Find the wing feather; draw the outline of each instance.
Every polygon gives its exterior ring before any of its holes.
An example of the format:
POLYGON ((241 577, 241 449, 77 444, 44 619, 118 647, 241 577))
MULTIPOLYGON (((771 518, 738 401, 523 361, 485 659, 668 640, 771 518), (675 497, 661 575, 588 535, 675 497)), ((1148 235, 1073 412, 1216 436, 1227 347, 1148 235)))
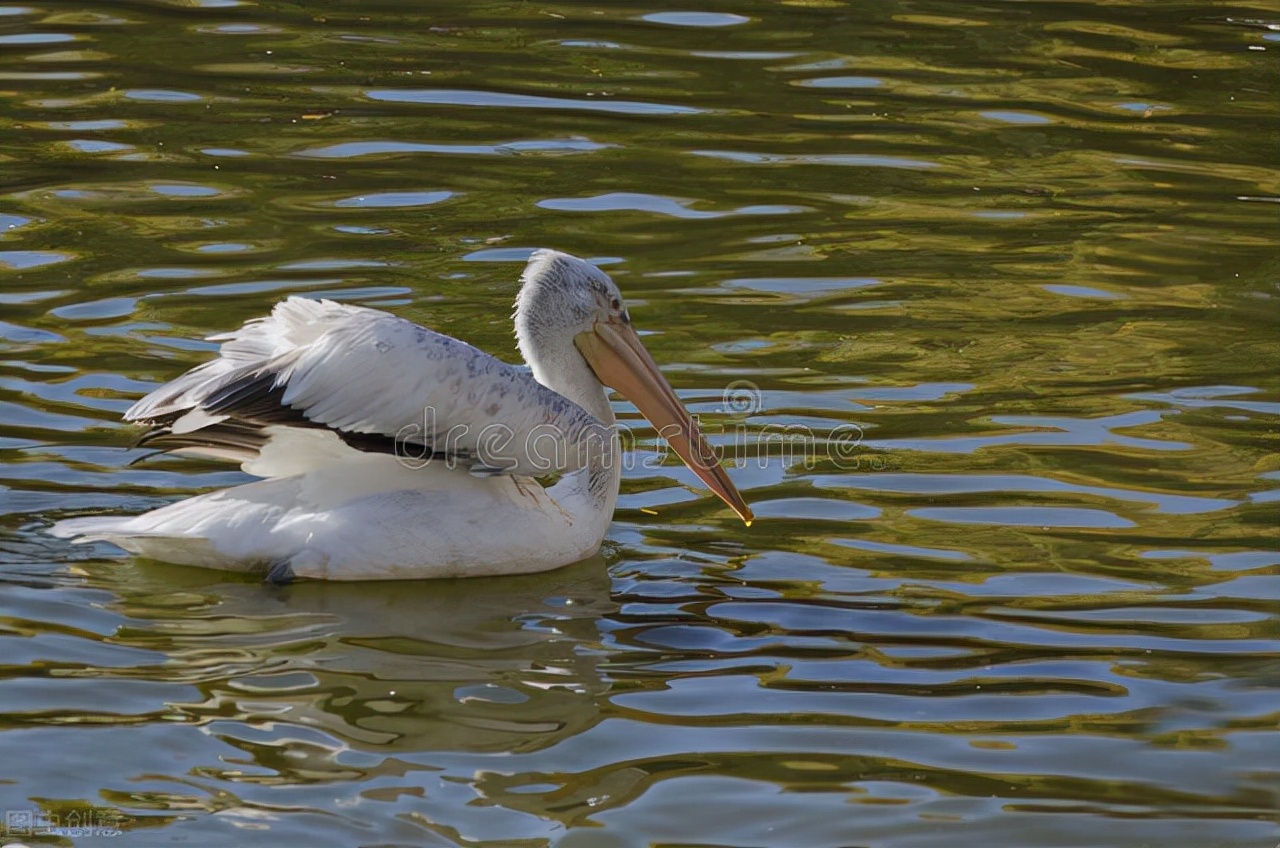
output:
POLYGON ((124 417, 159 429, 166 437, 152 436, 152 445, 199 450, 201 444, 227 451, 227 436, 234 433, 235 449, 247 450, 255 440, 248 433, 273 427, 326 428, 336 432, 347 445, 363 451, 396 452, 403 448, 406 456, 446 458, 485 473, 501 472, 533 476, 573 470, 585 464, 584 441, 607 432, 607 427, 576 404, 536 381, 528 370, 505 363, 465 343, 387 313, 363 307, 293 297, 277 305, 270 316, 250 322, 237 331, 211 338, 222 341, 219 358, 193 369, 138 401, 124 417))

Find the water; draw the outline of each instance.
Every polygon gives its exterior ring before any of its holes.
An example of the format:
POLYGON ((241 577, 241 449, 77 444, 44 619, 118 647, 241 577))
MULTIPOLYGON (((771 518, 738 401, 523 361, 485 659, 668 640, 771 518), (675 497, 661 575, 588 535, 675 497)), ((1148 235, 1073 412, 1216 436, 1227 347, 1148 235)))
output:
POLYGON ((1280 5, 1198 4, 747 2, 715 6, 155 1, 0 8, 0 444, 5 450, 0 531, 0 800, 6 836, 31 844, 683 846, 1272 846, 1280 837, 1280 621, 1277 100, 1280 5), (141 464, 119 416, 133 398, 209 356, 205 335, 236 326, 291 292, 381 306, 513 357, 508 313, 522 259, 542 245, 598 260, 621 284, 657 361, 739 465, 732 473, 762 519, 748 530, 678 466, 652 463, 644 430, 602 555, 559 572, 508 580, 272 588, 228 575, 113 557, 107 548, 72 548, 40 532, 57 517, 137 511, 244 478, 226 465, 168 458, 141 464))

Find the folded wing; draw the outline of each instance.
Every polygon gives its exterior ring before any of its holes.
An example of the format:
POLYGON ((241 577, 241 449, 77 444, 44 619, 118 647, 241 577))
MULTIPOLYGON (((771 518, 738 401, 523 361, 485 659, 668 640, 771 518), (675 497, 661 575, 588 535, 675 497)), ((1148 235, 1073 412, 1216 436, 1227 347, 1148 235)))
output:
POLYGON ((309 453, 319 462, 349 449, 396 454, 409 463, 442 460, 475 473, 535 476, 581 468, 600 440, 611 438, 606 426, 580 407, 537 382, 527 370, 503 362, 463 342, 385 312, 328 301, 292 297, 277 305, 270 316, 251 321, 237 331, 210 338, 221 343, 219 357, 190 371, 141 399, 124 417, 154 428, 141 442, 154 447, 238 460, 252 473, 270 477, 299 471, 309 453))

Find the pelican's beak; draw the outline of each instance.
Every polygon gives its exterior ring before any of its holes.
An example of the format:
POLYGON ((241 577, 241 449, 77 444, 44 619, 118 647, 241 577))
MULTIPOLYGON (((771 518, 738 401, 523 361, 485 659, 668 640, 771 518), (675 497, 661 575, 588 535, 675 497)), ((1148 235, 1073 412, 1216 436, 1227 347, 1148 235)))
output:
POLYGON ((720 464, 717 456, 701 434, 696 421, 684 407, 631 326, 618 320, 597 323, 592 330, 579 333, 575 338, 575 343, 601 382, 616 390, 632 402, 666 440, 689 468, 749 526, 754 518, 752 512, 720 464))

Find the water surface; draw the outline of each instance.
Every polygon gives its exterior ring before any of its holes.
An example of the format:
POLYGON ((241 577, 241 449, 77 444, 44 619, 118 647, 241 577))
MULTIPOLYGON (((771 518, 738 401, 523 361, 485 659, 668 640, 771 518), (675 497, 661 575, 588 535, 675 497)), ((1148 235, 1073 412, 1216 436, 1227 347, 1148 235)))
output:
POLYGON ((1272 846, 1280 837, 1280 508, 1278 7, 1275 3, 745 2, 730 6, 140 0, 0 7, 0 662, 0 834, 32 844, 683 846, 1272 846), (58 517, 140 510, 246 478, 225 465, 172 458, 143 462, 119 416, 133 399, 211 355, 203 336, 234 327, 292 293, 388 308, 513 359, 509 311, 523 259, 543 245, 594 259, 618 280, 656 358, 738 467, 731 472, 762 519, 746 529, 681 466, 652 461, 652 433, 620 402, 638 436, 616 521, 599 558, 523 579, 272 588, 250 579, 118 557, 105 547, 73 548, 41 532, 58 517))

